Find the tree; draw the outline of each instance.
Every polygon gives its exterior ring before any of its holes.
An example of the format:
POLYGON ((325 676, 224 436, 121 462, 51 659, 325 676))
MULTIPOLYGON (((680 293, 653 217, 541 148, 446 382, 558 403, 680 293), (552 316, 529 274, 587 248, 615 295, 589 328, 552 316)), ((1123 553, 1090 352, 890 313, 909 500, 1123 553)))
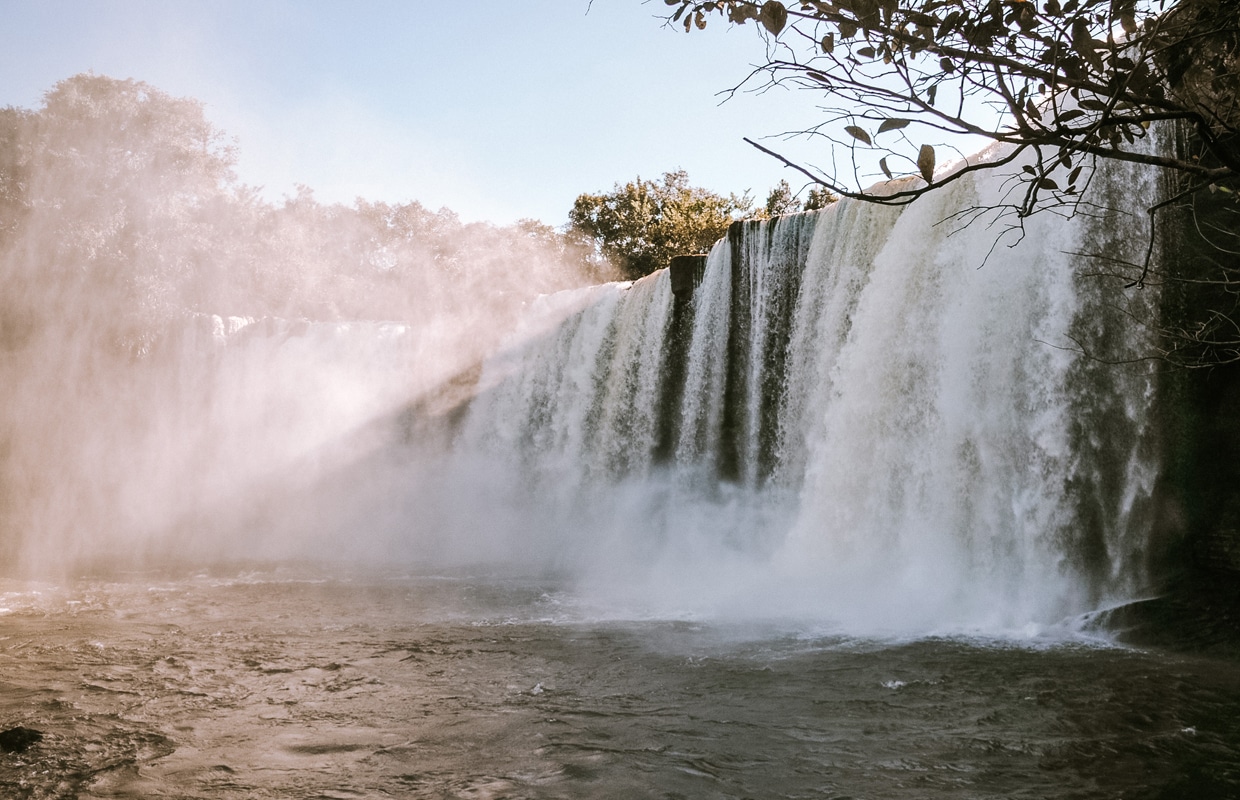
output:
POLYGON ((806 199, 803 203, 792 191, 791 187, 786 180, 781 180, 768 194, 764 207, 759 212, 759 217, 768 218, 804 211, 820 210, 839 199, 827 189, 817 186, 810 187, 806 199))
POLYGON ((1008 0, 829 0, 825 1, 665 0, 686 30, 705 27, 713 14, 739 26, 756 19, 768 38, 767 60, 748 80, 805 88, 825 98, 822 121, 801 133, 831 145, 834 168, 825 171, 788 159, 766 146, 750 142, 834 193, 886 204, 903 204, 975 170, 990 169, 1024 158, 1023 186, 1013 210, 1022 217, 1048 205, 1072 204, 1088 182, 1097 159, 1113 159, 1169 169, 1188 178, 1187 194, 1212 186, 1236 187, 1240 164, 1240 0, 1182 0, 1167 7, 1159 0, 1008 0), (938 172, 943 138, 966 135, 1011 145, 998 159, 965 158, 960 169, 938 172), (1144 143, 1151 125, 1172 120, 1190 125, 1199 142, 1196 151, 1180 154, 1151 152, 1144 143), (906 174, 923 179, 880 194, 868 192, 863 155, 880 156, 876 167, 888 179, 906 174))
POLYGON ((802 203, 792 192, 791 188, 786 180, 782 180, 769 193, 763 210, 766 217, 772 217, 799 212, 802 208, 802 203))
POLYGON ((199 102, 170 96, 142 82, 83 73, 57 83, 45 96, 39 112, 4 110, 0 164, 0 274, 6 287, 0 306, 12 339, 45 324, 92 326, 98 340, 129 350, 143 350, 160 323, 180 301, 176 287, 212 247, 206 215, 212 203, 232 180, 233 150, 205 117, 199 102))
POLYGON ((805 211, 818 210, 824 208, 838 200, 838 197, 829 190, 824 187, 811 187, 807 194, 807 198, 803 207, 805 211))
POLYGON ((637 279, 667 265, 671 257, 678 254, 705 252, 724 234, 731 223, 752 210, 749 196, 721 195, 690 185, 687 172, 679 171, 665 173, 660 181, 637 179, 624 185, 616 184, 608 194, 580 194, 569 213, 567 231, 570 237, 587 245, 597 258, 611 261, 624 278, 637 279))
POLYGON ((826 207, 840 199, 823 186, 811 186, 807 194, 804 202, 792 192, 792 188, 786 180, 781 180, 766 196, 766 201, 754 216, 763 220, 801 211, 816 211, 826 207))

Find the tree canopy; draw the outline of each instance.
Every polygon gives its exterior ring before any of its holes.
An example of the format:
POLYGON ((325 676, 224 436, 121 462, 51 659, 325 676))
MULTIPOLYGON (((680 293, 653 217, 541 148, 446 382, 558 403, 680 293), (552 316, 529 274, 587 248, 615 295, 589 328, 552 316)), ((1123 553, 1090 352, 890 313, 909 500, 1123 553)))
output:
POLYGON ((763 217, 770 218, 802 211, 810 211, 822 209, 839 199, 829 191, 821 187, 810 187, 806 198, 803 202, 794 194, 790 185, 786 180, 782 180, 769 192, 765 204, 758 214, 763 217))
MULTIPOLYGON (((1190 178, 1188 192, 1211 186, 1234 187, 1240 166, 1240 0, 1181 0, 1177 4, 1136 0, 772 0, 664 0, 676 9, 669 18, 690 31, 718 17, 738 26, 755 20, 768 38, 767 60, 749 80, 812 90, 823 101, 820 119, 801 133, 831 145, 832 166, 822 169, 788 159, 783 161, 836 194, 901 205, 970 171, 1027 159, 1017 212, 1025 216, 1048 204, 1072 203, 1087 183, 1096 159, 1116 159, 1170 169, 1190 178), (959 134, 1012 145, 999 159, 967 159, 961 169, 942 173, 943 140, 959 134), (1200 150, 1181 154, 1157 153, 1145 144, 1152 123, 1181 120, 1195 131, 1200 150), (881 193, 869 193, 864 154, 879 155, 878 168, 885 177, 918 176, 924 181, 881 193)), ((773 147, 750 143, 781 159, 773 147)))
POLYGON ((722 195, 691 185, 685 170, 666 172, 660 180, 646 180, 639 177, 623 185, 616 184, 609 193, 579 195, 569 213, 568 234, 592 249, 597 258, 610 261, 626 279, 636 279, 667 265, 671 257, 678 254, 704 252, 726 233, 728 225, 751 212, 752 202, 748 196, 722 195))
POLYGON ((785 179, 770 190, 764 203, 756 208, 748 194, 723 196, 691 184, 684 169, 664 174, 661 180, 653 181, 638 178, 623 185, 617 183, 609 193, 579 195, 570 211, 566 228, 570 239, 592 252, 600 270, 616 269, 623 278, 634 280, 666 266, 675 255, 707 252, 725 234, 732 222, 742 219, 765 219, 787 214, 824 208, 839 198, 823 187, 810 186, 803 202, 785 179))

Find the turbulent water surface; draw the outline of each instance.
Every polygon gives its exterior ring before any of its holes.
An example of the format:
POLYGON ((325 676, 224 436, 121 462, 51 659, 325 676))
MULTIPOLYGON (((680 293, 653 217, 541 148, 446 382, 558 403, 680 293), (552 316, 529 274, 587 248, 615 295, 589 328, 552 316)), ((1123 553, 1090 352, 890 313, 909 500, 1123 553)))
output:
POLYGON ((1240 796, 1240 674, 1234 663, 1123 648, 1066 629, 1030 631, 1023 637, 850 638, 820 623, 628 617, 588 606, 558 582, 477 576, 332 575, 305 568, 81 581, 66 587, 7 583, 0 620, 0 720, 44 731, 46 738, 23 753, 0 754, 0 794, 6 797, 349 798, 378 797, 1159 798, 1240 796))

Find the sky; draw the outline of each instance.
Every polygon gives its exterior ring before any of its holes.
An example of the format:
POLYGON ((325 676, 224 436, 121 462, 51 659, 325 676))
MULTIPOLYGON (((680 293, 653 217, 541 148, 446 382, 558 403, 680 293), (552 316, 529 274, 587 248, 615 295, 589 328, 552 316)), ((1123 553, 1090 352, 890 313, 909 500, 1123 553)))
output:
POLYGON ((76 0, 0 0, 0 106, 39 107, 43 95, 58 81, 82 72, 142 80, 170 94, 200 99, 211 122, 236 140, 239 178, 274 202, 308 185, 320 201, 350 203, 357 198, 451 208, 465 220, 507 223, 526 217, 561 226, 577 194, 609 190, 616 183, 685 168, 694 184, 722 193, 749 191, 758 202, 783 177, 800 190, 797 175, 743 141, 813 124, 812 98, 785 90, 722 97, 761 62, 766 48, 754 24, 732 29, 718 20, 701 33, 663 26, 664 0, 476 0, 472 3, 279 0, 76 0))

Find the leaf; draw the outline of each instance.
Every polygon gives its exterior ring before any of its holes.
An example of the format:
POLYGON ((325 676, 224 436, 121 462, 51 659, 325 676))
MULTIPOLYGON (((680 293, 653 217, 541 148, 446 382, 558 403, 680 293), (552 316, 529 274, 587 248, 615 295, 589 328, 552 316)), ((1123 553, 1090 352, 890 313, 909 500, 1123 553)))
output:
POLYGON ((1104 68, 1103 62, 1098 50, 1100 43, 1092 39, 1088 24, 1084 17, 1078 17, 1073 21, 1072 32, 1072 45, 1076 52, 1092 67, 1098 72, 1102 72, 1104 68))
POLYGON ((932 106, 934 105, 937 92, 937 84, 933 84, 927 88, 927 100, 928 104, 932 106))
POLYGON ((821 47, 824 53, 829 54, 833 53, 834 47, 834 33, 828 33, 821 39, 821 47))
POLYGON ((950 73, 955 70, 955 66, 950 58, 942 57, 940 60, 940 67, 944 73, 950 73))
POLYGON ((872 141, 868 133, 863 129, 857 126, 845 126, 845 131, 855 138, 863 142, 868 145, 872 145, 872 141))
POLYGON ((879 160, 879 167, 889 180, 893 179, 893 176, 888 166, 886 161, 886 157, 879 160))
POLYGON ((847 20, 842 20, 837 24, 842 38, 847 39, 853 38, 857 32, 859 26, 855 23, 847 20))
POLYGON ((940 26, 936 35, 939 40, 948 35, 962 20, 968 21, 968 14, 957 11, 953 11, 947 15, 940 26))
POLYGON ((1079 109, 1072 109, 1059 114, 1055 121, 1057 124, 1061 125, 1074 119, 1084 116, 1085 112, 1079 109))
POLYGON ((777 0, 768 0, 761 6, 760 20, 764 27, 773 35, 778 35, 786 25, 787 19, 787 11, 783 4, 777 0))
POLYGON ((856 55, 866 59, 874 58, 876 52, 874 48, 870 47, 864 47, 856 50, 856 55))
POLYGON ((742 4, 740 5, 728 5, 728 12, 729 21, 736 24, 743 24, 750 19, 758 19, 760 12, 757 6, 750 4, 742 4))
POLYGON ((1036 175, 1036 171, 1033 166, 1029 165, 1025 165, 1022 167, 1022 171, 1028 174, 1032 175, 1036 175))
POLYGON ((922 176, 928 184, 933 182, 934 171, 936 164, 936 158, 934 148, 929 145, 922 145, 917 159, 917 166, 922 176))
POLYGON ((1058 190, 1059 188, 1058 184, 1053 180, 1049 178, 1041 178, 1038 182, 1038 188, 1041 189, 1058 190))
POLYGON ((1036 29, 1038 22, 1033 4, 1029 2, 1025 2, 1021 4, 1017 22, 1023 32, 1029 33, 1036 29))
POLYGON ((1094 49, 1094 43, 1086 19, 1082 17, 1078 17, 1072 22, 1071 37, 1072 45, 1078 53, 1083 54, 1094 49))
POLYGON ((879 6, 877 0, 851 0, 852 10, 855 15, 860 22, 868 27, 877 21, 877 13, 879 6))
POLYGON ((1082 170, 1082 166, 1078 164, 1071 172, 1068 177, 1068 183, 1072 185, 1076 183, 1077 179, 1080 174, 1082 170))
POLYGON ((890 118, 883 121, 876 132, 880 134, 893 130, 898 130, 904 128, 911 122, 906 119, 890 118))

